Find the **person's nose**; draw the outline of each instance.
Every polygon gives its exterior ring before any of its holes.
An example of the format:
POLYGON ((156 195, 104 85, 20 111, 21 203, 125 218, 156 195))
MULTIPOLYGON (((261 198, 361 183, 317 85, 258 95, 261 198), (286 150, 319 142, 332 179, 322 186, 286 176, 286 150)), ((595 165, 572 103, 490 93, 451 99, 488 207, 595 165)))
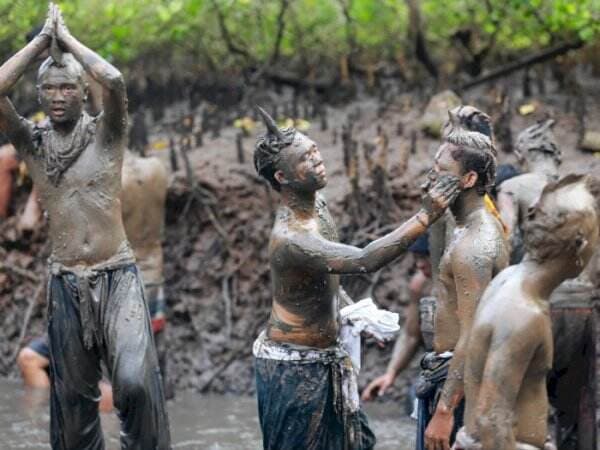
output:
POLYGON ((54 102, 65 102, 65 97, 61 89, 56 89, 53 94, 51 99, 53 103, 54 102))

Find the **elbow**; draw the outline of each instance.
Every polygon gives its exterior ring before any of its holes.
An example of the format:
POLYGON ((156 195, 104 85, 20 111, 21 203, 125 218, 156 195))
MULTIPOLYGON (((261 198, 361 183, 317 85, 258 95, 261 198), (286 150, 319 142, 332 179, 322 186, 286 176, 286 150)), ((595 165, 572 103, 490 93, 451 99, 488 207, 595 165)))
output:
POLYGON ((108 74, 106 78, 108 87, 111 91, 118 92, 124 92, 126 88, 125 81, 123 75, 119 71, 115 69, 114 71, 108 74))
POLYGON ((506 443, 511 441, 512 427, 506 417, 500 417, 504 415, 492 412, 494 411, 488 411, 478 416, 476 423, 479 439, 483 449, 510 448, 504 445, 506 443))

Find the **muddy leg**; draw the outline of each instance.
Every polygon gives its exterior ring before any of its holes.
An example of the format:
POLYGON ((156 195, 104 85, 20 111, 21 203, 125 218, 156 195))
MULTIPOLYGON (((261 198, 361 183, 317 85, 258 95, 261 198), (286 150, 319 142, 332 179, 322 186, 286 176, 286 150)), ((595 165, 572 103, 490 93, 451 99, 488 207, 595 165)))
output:
POLYGON ((105 360, 111 374, 115 406, 118 410, 122 428, 121 437, 121 447, 132 450, 156 449, 161 450, 170 449, 170 435, 162 384, 156 351, 153 340, 149 314, 144 298, 141 282, 136 267, 132 265, 123 269, 112 271, 110 285, 109 297, 103 313, 103 322, 105 346, 105 360))
POLYGON ((49 284, 49 326, 51 390, 50 423, 51 444, 53 450, 103 450, 104 445, 98 408, 100 395, 98 384, 101 376, 100 357, 95 349, 87 350, 83 344, 76 287, 76 283, 69 283, 69 275, 64 276, 53 276, 49 284))

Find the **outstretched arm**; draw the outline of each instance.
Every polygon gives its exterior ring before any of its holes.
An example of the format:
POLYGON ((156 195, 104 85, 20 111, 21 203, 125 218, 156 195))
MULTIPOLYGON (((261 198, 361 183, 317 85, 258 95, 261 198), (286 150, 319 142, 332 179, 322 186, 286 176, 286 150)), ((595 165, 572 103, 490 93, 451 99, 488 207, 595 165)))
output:
POLYGON ((476 310, 484 291, 492 278, 493 268, 493 262, 492 258, 482 254, 482 248, 476 248, 471 241, 465 245, 457 247, 453 252, 451 258, 452 271, 455 281, 460 333, 448 371, 448 375, 443 388, 435 413, 426 430, 425 437, 428 449, 449 449, 449 441, 452 428, 454 410, 459 404, 464 396, 464 367, 468 342, 476 310))
POLYGON ((104 111, 102 132, 103 138, 111 142, 122 139, 126 134, 127 123, 126 119, 127 113, 127 100, 125 82, 120 71, 100 56, 73 37, 65 24, 60 11, 57 12, 56 38, 63 49, 73 55, 76 60, 80 62, 88 74, 103 87, 103 105, 104 111))
POLYGON ((420 211, 394 231, 370 243, 364 249, 331 241, 324 238, 316 233, 295 233, 289 236, 282 250, 292 258, 284 258, 303 267, 311 267, 315 270, 332 273, 364 273, 376 271, 405 252, 408 248, 420 235, 424 233, 429 225, 439 218, 458 193, 458 179, 454 177, 444 177, 434 186, 430 190, 423 198, 423 207, 420 211))

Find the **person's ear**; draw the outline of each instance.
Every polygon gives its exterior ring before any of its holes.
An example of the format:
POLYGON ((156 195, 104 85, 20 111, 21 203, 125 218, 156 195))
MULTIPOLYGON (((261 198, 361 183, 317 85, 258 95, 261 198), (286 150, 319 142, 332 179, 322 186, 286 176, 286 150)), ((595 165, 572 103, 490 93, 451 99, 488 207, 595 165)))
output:
POLYGON ((461 185, 463 190, 465 190, 474 187, 477 182, 478 178, 478 174, 474 171, 469 171, 461 177, 461 185))
POLYGON ((576 264, 578 268, 583 269, 584 264, 582 255, 586 249, 589 244, 587 239, 579 232, 575 240, 577 260, 576 259, 576 264))
POLYGON ((282 170, 277 170, 274 174, 274 179, 281 185, 287 184, 287 181, 284 174, 282 170))

